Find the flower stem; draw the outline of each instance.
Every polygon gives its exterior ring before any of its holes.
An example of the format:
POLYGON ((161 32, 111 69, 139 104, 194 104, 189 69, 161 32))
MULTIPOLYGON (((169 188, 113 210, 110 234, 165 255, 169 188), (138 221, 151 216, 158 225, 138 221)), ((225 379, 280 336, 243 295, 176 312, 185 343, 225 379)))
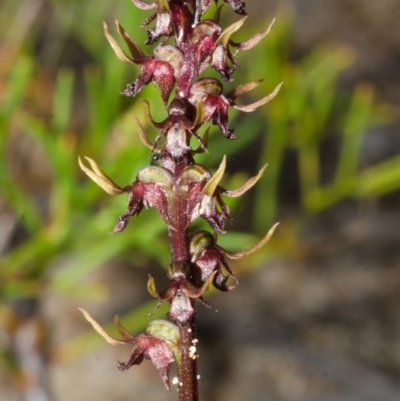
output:
POLYGON ((194 338, 195 340, 195 320, 193 316, 185 327, 179 327, 180 337, 181 362, 178 370, 179 388, 179 401, 198 401, 198 390, 197 367, 197 353, 191 348, 195 346, 194 338))

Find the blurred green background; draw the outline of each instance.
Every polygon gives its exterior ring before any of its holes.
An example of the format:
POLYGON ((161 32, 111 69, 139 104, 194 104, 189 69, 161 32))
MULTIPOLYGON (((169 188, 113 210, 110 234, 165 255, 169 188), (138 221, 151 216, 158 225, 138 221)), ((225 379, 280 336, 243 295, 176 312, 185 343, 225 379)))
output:
MULTIPOLYGON (((101 321, 108 325, 115 313, 121 314, 126 327, 138 333, 148 320, 145 316, 155 306, 144 289, 148 271, 165 284, 163 271, 169 262, 169 250, 165 228, 154 211, 144 211, 121 235, 110 235, 118 216, 126 210, 126 197, 109 198, 77 168, 77 155, 91 156, 122 187, 133 181, 138 170, 149 164, 151 155, 139 140, 134 117, 138 117, 152 138, 156 132, 144 122, 141 99, 149 99, 155 120, 166 118, 156 87, 146 87, 135 100, 122 97, 118 92, 135 79, 139 70, 118 61, 102 34, 102 20, 107 21, 116 37, 113 21, 116 17, 138 43, 144 43, 146 32, 137 28, 148 14, 137 9, 127 0, 102 2, 46 0, 4 0, 0 5, 0 311, 0 398, 10 400, 82 400, 92 398, 115 400, 142 398, 175 399, 158 383, 150 364, 119 375, 114 367, 116 358, 76 312, 76 306, 85 306, 101 321), (151 379, 152 386, 143 386, 151 379)), ((270 279, 278 285, 266 298, 255 296, 255 306, 264 319, 295 335, 295 343, 319 348, 365 366, 381 369, 384 379, 394 380, 400 372, 400 340, 393 340, 393 347, 369 356, 359 352, 348 353, 360 342, 357 336, 345 346, 324 339, 337 334, 336 328, 342 324, 351 332, 364 329, 353 326, 354 320, 335 312, 354 305, 337 303, 344 294, 354 293, 357 300, 366 298, 366 323, 373 319, 379 330, 383 327, 374 314, 374 293, 391 319, 398 314, 400 303, 384 303, 390 282, 390 301, 398 286, 400 256, 388 232, 396 232, 400 183, 399 114, 392 98, 387 98, 377 79, 357 76, 358 48, 332 40, 303 44, 297 35, 302 8, 287 7, 274 12, 278 19, 271 33, 254 49, 237 56, 242 69, 235 72, 235 82, 226 85, 227 90, 239 84, 265 77, 264 83, 242 102, 255 102, 283 80, 284 84, 277 98, 251 115, 231 112, 230 123, 240 139, 228 142, 212 127, 208 154, 203 154, 196 160, 215 170, 224 154, 228 154, 228 173, 222 185, 233 189, 268 162, 266 173, 255 189, 241 199, 230 202, 234 223, 226 236, 220 236, 220 245, 235 251, 249 247, 278 219, 282 223, 270 246, 232 266, 252 294, 251 280, 259 281, 265 267, 285 265, 270 279), (358 275, 358 262, 347 262, 348 270, 321 269, 330 273, 313 287, 315 275, 324 274, 315 267, 342 254, 366 253, 362 234, 371 233, 367 240, 383 244, 376 253, 375 277, 358 275), (299 300, 308 296, 322 307, 315 316, 299 300), (389 276, 380 276, 387 256, 394 257, 389 276), (325 304, 317 295, 323 286, 331 288, 342 288, 333 294, 325 292, 325 304), (289 306, 299 308, 296 319, 278 311, 289 306), (365 283, 365 287, 340 286, 353 271, 353 283, 365 283), (389 151, 381 153, 373 138, 380 135, 389 151), (331 274, 338 274, 332 287, 331 274), (370 280, 379 287, 371 290, 370 280), (270 303, 266 311, 259 305, 270 303)), ((278 380, 259 383, 258 394, 268 394, 270 400, 307 399, 321 387, 303 374, 307 369, 301 366, 296 370, 280 374, 278 380), (292 395, 284 391, 286 380, 298 380, 292 395)), ((230 325, 221 296, 211 300, 220 311, 218 316, 202 316, 206 323, 203 335, 209 350, 218 347, 212 333, 230 325)), ((207 400, 259 399, 249 393, 229 390, 229 375, 235 369, 226 367, 227 375, 218 388, 205 378, 204 383, 207 400)), ((252 3, 250 19, 233 40, 245 40, 270 23, 272 13, 261 16, 252 3)), ((335 399, 337 380, 332 378, 331 388, 324 382, 316 399, 335 399)), ((229 294, 229 300, 240 309, 246 293, 229 294)), ((269 334, 258 334, 262 349, 267 349, 273 330, 268 326, 269 334)), ((395 338, 396 329, 390 326, 385 328, 395 338)), ((126 360, 129 351, 117 355, 126 360)), ((230 14, 225 6, 222 20, 230 14)), ((268 367, 258 367, 261 372, 269 372, 268 367)))

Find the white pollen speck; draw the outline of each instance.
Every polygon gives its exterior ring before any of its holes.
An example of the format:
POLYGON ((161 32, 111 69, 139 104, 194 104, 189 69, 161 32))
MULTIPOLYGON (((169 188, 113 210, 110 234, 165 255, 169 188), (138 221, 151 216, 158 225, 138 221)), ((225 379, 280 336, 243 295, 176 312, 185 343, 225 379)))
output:
POLYGON ((190 348, 189 346, 189 357, 194 360, 197 356, 196 355, 197 350, 195 346, 193 344, 190 348))
POLYGON ((199 380, 200 379, 200 375, 197 375, 197 380, 199 380))
POLYGON ((179 381, 178 377, 174 377, 171 382, 172 382, 173 385, 177 385, 179 381))
POLYGON ((195 338, 195 339, 192 340, 193 345, 194 344, 196 344, 200 341, 199 340, 195 338))
POLYGON ((192 331, 192 329, 190 328, 188 328, 188 332, 191 333, 192 331))
POLYGON ((183 386, 183 383, 181 382, 179 382, 179 386, 183 386))

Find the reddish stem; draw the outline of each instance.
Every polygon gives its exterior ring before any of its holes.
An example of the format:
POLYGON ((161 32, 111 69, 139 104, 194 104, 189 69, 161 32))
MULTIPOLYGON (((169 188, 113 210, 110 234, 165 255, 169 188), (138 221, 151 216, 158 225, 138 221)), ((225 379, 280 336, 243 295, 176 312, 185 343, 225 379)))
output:
POLYGON ((178 369, 179 387, 179 401, 198 401, 198 390, 197 367, 196 353, 191 352, 191 347, 194 346, 193 341, 195 337, 195 320, 193 317, 186 326, 180 328, 180 339, 181 363, 178 369))
POLYGON ((175 166, 174 179, 175 184, 173 200, 171 202, 171 209, 170 219, 174 226, 169 228, 168 232, 172 257, 172 262, 185 262, 189 263, 190 261, 187 230, 188 223, 188 219, 186 207, 186 200, 183 194, 179 190, 178 181, 183 170, 188 164, 186 157, 175 166))
MULTIPOLYGON (((193 341, 195 333, 195 320, 193 316, 188 322, 181 324, 179 328, 180 334, 180 344, 181 362, 178 368, 178 381, 179 401, 198 401, 197 371, 197 366, 196 353, 191 352, 194 345, 193 341)), ((169 229, 169 235, 172 258, 172 262, 186 262, 190 264, 187 227, 189 222, 186 209, 187 201, 184 196, 179 190, 179 186, 176 184, 172 204, 171 217, 174 227, 169 229)), ((179 178, 183 170, 188 164, 188 161, 185 157, 181 162, 177 163, 174 174, 174 183, 179 182, 179 178)))

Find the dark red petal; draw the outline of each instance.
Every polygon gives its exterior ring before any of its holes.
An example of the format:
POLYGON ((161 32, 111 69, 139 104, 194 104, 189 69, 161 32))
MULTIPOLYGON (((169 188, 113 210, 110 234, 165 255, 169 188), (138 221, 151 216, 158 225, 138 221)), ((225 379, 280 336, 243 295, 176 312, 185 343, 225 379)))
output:
POLYGON ((215 194, 216 199, 222 210, 222 214, 224 215, 224 218, 226 218, 230 220, 230 214, 229 209, 225 202, 223 200, 220 194, 221 189, 219 186, 218 189, 215 194))
POLYGON ((214 210, 212 211, 208 211, 204 213, 201 214, 201 218, 202 216, 208 223, 217 233, 222 234, 226 233, 226 231, 224 231, 224 226, 225 216, 217 211, 218 210, 214 210))
POLYGON ((157 84, 159 88, 162 99, 165 105, 167 105, 169 97, 173 89, 175 82, 174 69, 166 62, 158 61, 154 73, 153 79, 157 84))
POLYGON ((219 72, 222 78, 227 81, 232 81, 232 80, 231 76, 233 72, 233 68, 229 67, 227 63, 227 51, 225 47, 221 45, 219 45, 215 50, 212 57, 212 61, 211 64, 214 69, 218 72, 219 72))
POLYGON ((189 297, 185 294, 184 294, 182 290, 178 290, 174 298, 172 299, 170 312, 166 315, 170 318, 177 324, 186 322, 194 316, 195 312, 192 305, 189 297))
POLYGON ((137 216, 143 208, 144 189, 143 184, 135 182, 132 186, 129 192, 128 208, 126 213, 122 215, 118 218, 117 223, 112 233, 118 233, 124 230, 128 223, 130 217, 136 214, 137 216))
POLYGON ((147 183, 142 185, 146 186, 145 187, 145 191, 143 197, 143 203, 145 207, 149 206, 155 208, 159 214, 166 224, 170 225, 170 222, 168 212, 168 204, 166 195, 162 186, 156 183, 147 183))
POLYGON ((233 10, 235 12, 240 15, 247 15, 247 13, 245 9, 245 3, 240 1, 241 0, 223 0, 228 3, 229 3, 233 10))
POLYGON ((149 357, 159 373, 167 389, 170 390, 169 377, 169 372, 171 364, 174 360, 172 352, 165 341, 159 340, 160 341, 155 341, 153 345, 148 349, 147 353, 149 357))
POLYGON ((204 122, 206 122, 210 120, 213 116, 216 111, 217 107, 219 103, 219 96, 205 96, 202 101, 203 105, 204 115, 204 122))
POLYGON ((222 133, 226 138, 231 139, 236 139, 236 138, 233 134, 234 130, 233 129, 229 129, 228 122, 228 105, 225 103, 219 103, 218 106, 215 111, 213 117, 213 123, 217 125, 220 129, 222 133))
POLYGON ((228 282, 229 276, 225 276, 220 272, 219 272, 215 275, 213 283, 215 287, 221 291, 228 292, 226 291, 230 291, 236 287, 234 286, 230 286, 226 285, 227 280, 228 282))
POLYGON ((134 215, 138 215, 143 208, 144 207, 154 207, 166 223, 170 224, 168 213, 168 205, 166 196, 163 187, 156 183, 149 183, 135 182, 129 192, 128 211, 119 217, 113 233, 118 233, 124 230, 128 223, 130 217, 134 215))
POLYGON ((191 23, 192 23, 193 17, 191 13, 186 5, 180 4, 171 1, 170 5, 171 13, 170 11, 171 24, 173 28, 174 33, 176 42, 179 48, 181 46, 183 41, 187 38, 191 23))
POLYGON ((129 369, 131 366, 135 365, 139 365, 143 360, 145 356, 145 352, 148 345, 148 341, 144 338, 144 335, 140 335, 137 339, 138 340, 127 362, 118 362, 118 368, 122 371, 129 369))
POLYGON ((225 233, 224 228, 224 223, 226 219, 230 219, 229 210, 227 206, 223 201, 218 191, 218 189, 212 197, 212 199, 207 201, 206 194, 202 201, 200 216, 205 219, 208 223, 216 232, 221 234, 225 233), (218 211, 217 207, 217 203, 221 207, 222 211, 218 211))
POLYGON ((205 254, 198 258, 195 263, 200 269, 201 271, 201 278, 202 282, 205 282, 218 266, 219 261, 219 257, 214 253, 212 248, 206 251, 205 254))
POLYGON ((159 373, 167 389, 170 390, 169 379, 169 373, 170 365, 174 360, 172 351, 166 341, 144 334, 140 334, 137 338, 135 346, 127 362, 118 362, 118 368, 122 371, 129 369, 132 365, 139 365, 145 359, 150 359, 159 373))
POLYGON ((127 85, 127 88, 123 91, 121 93, 126 96, 134 96, 141 90, 144 85, 148 84, 152 80, 155 70, 157 66, 157 61, 150 59, 143 63, 139 76, 137 80, 131 84, 127 85))
POLYGON ((188 216, 191 216, 195 207, 197 206, 200 201, 203 195, 201 191, 204 185, 204 183, 200 182, 196 183, 191 183, 189 184, 189 188, 187 194, 187 212, 188 216))
POLYGON ((167 38, 170 34, 171 17, 169 12, 161 12, 163 13, 158 13, 157 16, 156 25, 154 29, 148 29, 147 34, 148 32, 148 39, 145 43, 148 45, 150 45, 154 43, 162 36, 167 36, 167 38))

